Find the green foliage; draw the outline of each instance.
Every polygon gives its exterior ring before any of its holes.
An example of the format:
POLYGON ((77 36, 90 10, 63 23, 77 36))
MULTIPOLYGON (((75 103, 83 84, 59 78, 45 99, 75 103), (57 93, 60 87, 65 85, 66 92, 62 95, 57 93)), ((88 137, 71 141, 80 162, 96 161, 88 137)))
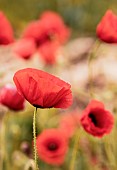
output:
MULTIPOLYGON (((6 143, 6 147, 7 151, 9 154, 10 155, 12 155, 13 151, 18 149, 23 141, 26 141, 30 143, 31 144, 33 139, 32 132, 32 116, 33 112, 31 111, 26 112, 28 111, 24 112, 14 113, 11 112, 7 113, 8 114, 4 116, 6 117, 5 124, 6 124, 5 131, 5 141, 9 141, 7 142, 9 143, 5 142, 6 143)), ((11 158, 11 157, 12 156, 8 157, 11 158)))
POLYGON ((63 17, 65 21, 72 29, 76 30, 77 34, 79 33, 80 35, 89 34, 95 34, 95 30, 96 26, 100 19, 104 14, 107 9, 113 9, 116 13, 116 0, 111 1, 103 0, 94 1, 92 0, 42 0, 9 0, 1 0, 0 3, 0 9, 4 11, 11 22, 12 23, 16 33, 16 35, 19 35, 29 21, 37 19, 42 12, 46 10, 52 10, 57 12, 63 17))

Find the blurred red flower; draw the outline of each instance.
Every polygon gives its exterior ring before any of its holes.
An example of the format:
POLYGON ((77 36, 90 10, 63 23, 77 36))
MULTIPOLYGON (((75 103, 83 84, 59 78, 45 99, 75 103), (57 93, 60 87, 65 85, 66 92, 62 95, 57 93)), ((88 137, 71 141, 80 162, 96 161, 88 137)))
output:
POLYGON ((55 165, 59 165, 63 164, 65 157, 66 154, 68 149, 68 141, 66 137, 65 137, 63 132, 61 130, 57 129, 46 129, 48 130, 44 130, 41 134, 37 136, 37 142, 36 140, 37 148, 37 152, 39 157, 44 161, 49 164, 55 165))
POLYGON ((58 40, 61 44, 66 42, 68 39, 70 35, 70 29, 65 25, 63 20, 61 16, 55 12, 51 11, 47 11, 43 13, 42 13, 41 17, 40 17, 43 23, 45 30, 45 34, 49 36, 51 38, 49 39, 54 39, 58 40))
POLYGON ((17 54, 19 56, 24 59, 29 59, 34 53, 36 49, 36 47, 35 43, 33 39, 20 39, 14 43, 12 48, 13 52, 17 54))
POLYGON ((64 114, 64 112, 60 120, 59 128, 65 133, 66 137, 72 137, 75 132, 76 128, 79 127, 80 123, 80 117, 79 112, 78 114, 75 110, 74 112, 64 114))
POLYGON ((10 23, 2 11, 0 11, 0 45, 6 45, 12 43, 14 41, 13 30, 10 23))
POLYGON ((107 10, 107 11, 98 25, 96 31, 97 35, 99 38, 100 39, 105 42, 110 43, 117 43, 117 17, 111 10, 107 10))
POLYGON ((52 41, 51 42, 49 41, 43 44, 38 48, 38 52, 40 53, 40 56, 45 63, 45 64, 49 64, 52 65, 56 63, 57 53, 58 48, 59 50, 59 46, 58 42, 52 41))
POLYGON ((38 46, 39 46, 48 41, 52 41, 55 40, 59 42, 60 43, 64 43, 68 40, 70 33, 70 31, 64 23, 62 19, 58 14, 54 12, 48 11, 49 12, 45 12, 41 15, 40 20, 37 20, 30 23, 29 24, 24 31, 23 36, 25 38, 33 38, 38 46))
POLYGON ((13 79, 19 92, 24 96, 26 100, 30 102, 33 106, 41 108, 53 108, 51 107, 60 108, 65 108, 69 107, 72 103, 72 94, 70 88, 71 88, 70 84, 69 84, 50 74, 43 71, 31 68, 25 68, 27 69, 23 69, 16 72, 13 79))
POLYGON ((24 104, 25 100, 18 92, 16 88, 17 87, 15 87, 10 84, 5 85, 1 90, 0 88, 0 103, 6 106, 12 110, 15 110, 16 111, 24 109, 24 104))
POLYGON ((92 100, 83 112, 81 118, 81 123, 83 127, 86 131, 94 136, 101 137, 106 134, 109 134, 111 131, 113 127, 114 122, 114 118, 112 114, 109 111, 105 110, 103 103, 100 102, 95 100, 92 100))
POLYGON ((39 20, 37 20, 35 21, 30 22, 24 31, 22 37, 25 38, 30 38, 34 39, 35 42, 37 46, 41 45, 44 41, 45 43, 45 40, 47 40, 46 34, 45 36, 43 32, 44 31, 44 27, 43 23, 39 20))

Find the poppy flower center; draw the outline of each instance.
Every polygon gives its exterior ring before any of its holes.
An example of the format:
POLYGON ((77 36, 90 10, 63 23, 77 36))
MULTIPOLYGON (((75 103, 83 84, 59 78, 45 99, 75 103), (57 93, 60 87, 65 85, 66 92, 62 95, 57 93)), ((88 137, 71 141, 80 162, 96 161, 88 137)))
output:
POLYGON ((42 108, 42 109, 44 108, 40 105, 34 104, 32 105, 37 108, 42 108))
MULTIPOLYGON (((42 109, 47 108, 42 106, 40 106, 42 105, 33 104, 34 107, 42 109)), ((51 107, 47 107, 49 108, 53 108, 53 106, 49 106, 51 107)))
POLYGON ((93 123, 94 125, 98 127, 99 125, 99 123, 96 117, 92 112, 91 114, 90 112, 89 117, 93 123))
POLYGON ((55 39, 55 33, 53 32, 49 32, 47 35, 47 39, 50 40, 50 41, 55 39))
POLYGON ((48 148, 50 151, 55 151, 58 147, 56 143, 49 143, 48 148))

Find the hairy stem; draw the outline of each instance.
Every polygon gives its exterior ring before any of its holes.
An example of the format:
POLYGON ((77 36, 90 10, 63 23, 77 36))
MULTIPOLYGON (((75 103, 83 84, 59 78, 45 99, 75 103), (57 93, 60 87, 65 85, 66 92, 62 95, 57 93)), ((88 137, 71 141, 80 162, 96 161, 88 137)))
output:
POLYGON ((36 106, 34 111, 33 118, 33 134, 34 148, 34 154, 35 168, 36 170, 40 170, 39 169, 37 162, 37 154, 36 141, 36 116, 37 112, 37 108, 36 106))

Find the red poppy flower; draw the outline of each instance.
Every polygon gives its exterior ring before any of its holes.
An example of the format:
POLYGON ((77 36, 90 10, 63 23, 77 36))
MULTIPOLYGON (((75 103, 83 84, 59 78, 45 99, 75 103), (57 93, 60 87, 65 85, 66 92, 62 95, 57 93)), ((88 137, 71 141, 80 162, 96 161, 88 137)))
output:
POLYGON ((82 115, 81 119, 81 123, 84 129, 89 133, 93 135, 98 137, 102 137, 103 135, 108 134, 110 133, 113 127, 114 122, 114 118, 112 114, 109 111, 105 110, 103 103, 100 102, 95 100, 92 100, 83 112, 82 115))
POLYGON ((97 28, 96 32, 98 37, 103 41, 109 43, 117 43, 117 17, 111 10, 107 10, 107 11, 98 25, 97 28))
POLYGON ((44 32, 44 27, 43 23, 39 20, 35 20, 37 21, 33 21, 29 23, 29 24, 24 31, 23 36, 21 37, 26 38, 32 38, 35 42, 37 46, 41 45, 44 41, 45 42, 46 39, 47 41, 47 38, 44 32))
POLYGON ((70 31, 68 27, 65 25, 63 20, 61 16, 58 14, 52 11, 47 11, 43 13, 42 13, 41 17, 40 17, 43 23, 45 30, 45 34, 49 36, 50 38, 58 40, 61 43, 65 43, 68 39, 70 35, 70 31))
POLYGON ((37 150, 38 156, 44 161, 49 164, 55 165, 59 165, 63 164, 65 157, 66 154, 68 149, 68 141, 64 135, 64 133, 58 129, 47 129, 49 130, 45 130, 38 136, 37 137, 37 142, 36 140, 37 150))
POLYGON ((26 100, 30 102, 33 106, 41 108, 53 108, 51 107, 60 108, 65 108, 69 107, 72 103, 72 94, 70 88, 71 88, 70 84, 69 84, 50 74, 43 71, 31 68, 25 68, 27 69, 23 69, 16 72, 14 76, 14 81, 16 85, 18 90, 26 99, 26 100))
POLYGON ((40 56, 45 63, 46 64, 51 64, 49 65, 55 64, 57 56, 57 51, 59 47, 59 46, 58 42, 50 41, 52 42, 49 41, 41 45, 38 49, 38 50, 40 54, 40 56))
POLYGON ((3 12, 0 11, 0 45, 6 45, 13 42, 14 40, 13 34, 13 30, 10 23, 6 17, 3 12))
POLYGON ((16 87, 13 86, 9 84, 5 86, 0 90, 0 103, 8 107, 12 110, 16 110, 16 111, 24 109, 24 99, 18 92, 16 88, 16 87))
POLYGON ((20 56, 21 58, 28 59, 32 56, 36 49, 36 47, 35 43, 33 39, 21 39, 19 40, 14 43, 12 48, 13 52, 20 56))
POLYGON ((46 41, 51 41, 55 40, 61 43, 63 43, 67 41, 69 37, 70 33, 70 31, 65 25, 61 17, 57 14, 53 12, 47 11, 49 12, 44 12, 41 16, 40 20, 37 20, 30 23, 25 30, 23 34, 23 38, 33 38, 38 46, 43 45, 41 44, 48 42, 46 41))
POLYGON ((59 128, 63 131, 68 138, 73 136, 74 133, 77 127, 79 126, 80 122, 80 115, 76 112, 71 112, 73 113, 69 113, 63 114, 60 120, 59 128))

